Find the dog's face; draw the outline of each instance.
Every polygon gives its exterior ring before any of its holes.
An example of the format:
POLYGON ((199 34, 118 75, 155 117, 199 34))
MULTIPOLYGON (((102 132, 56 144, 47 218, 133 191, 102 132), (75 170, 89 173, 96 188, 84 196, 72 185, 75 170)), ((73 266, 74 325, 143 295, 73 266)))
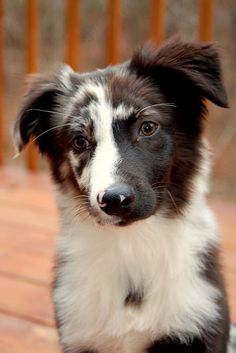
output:
POLYGON ((17 145, 20 150, 28 143, 31 137, 35 138, 41 152, 48 156, 54 179, 63 192, 78 200, 78 208, 90 214, 100 224, 126 225, 160 212, 166 216, 172 216, 182 210, 188 200, 191 189, 191 181, 198 168, 200 158, 202 123, 205 108, 204 101, 205 97, 223 107, 227 107, 227 99, 222 83, 218 56, 216 50, 210 45, 188 44, 172 40, 159 50, 146 47, 136 52, 130 61, 121 65, 86 74, 78 74, 66 67, 57 75, 50 79, 44 77, 36 80, 26 98, 15 127, 15 137, 17 145))

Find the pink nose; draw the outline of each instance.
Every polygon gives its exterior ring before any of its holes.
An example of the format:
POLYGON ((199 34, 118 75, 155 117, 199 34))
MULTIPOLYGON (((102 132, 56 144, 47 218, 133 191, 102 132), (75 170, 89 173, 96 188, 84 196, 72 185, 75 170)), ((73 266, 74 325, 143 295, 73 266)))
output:
POLYGON ((99 205, 100 208, 101 206, 101 208, 106 206, 108 204, 104 203, 103 202, 103 198, 105 194, 105 190, 101 190, 98 194, 97 197, 97 201, 99 205))

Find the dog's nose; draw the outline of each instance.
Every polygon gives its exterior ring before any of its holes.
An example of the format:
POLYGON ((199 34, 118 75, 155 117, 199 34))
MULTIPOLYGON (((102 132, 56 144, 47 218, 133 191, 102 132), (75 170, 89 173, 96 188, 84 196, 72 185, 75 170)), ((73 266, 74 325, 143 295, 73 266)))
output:
POLYGON ((131 205, 134 203, 135 199, 135 194, 134 190, 131 186, 124 184, 120 184, 118 185, 113 185, 106 189, 98 193, 97 197, 97 201, 99 206, 102 210, 103 211, 109 215, 111 215, 122 216, 126 211, 130 209, 131 205))

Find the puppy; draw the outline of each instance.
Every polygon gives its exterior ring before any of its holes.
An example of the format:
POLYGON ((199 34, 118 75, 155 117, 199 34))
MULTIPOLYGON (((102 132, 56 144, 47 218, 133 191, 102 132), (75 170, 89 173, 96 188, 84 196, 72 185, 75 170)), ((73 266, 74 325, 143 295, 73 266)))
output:
POLYGON ((223 84, 218 53, 213 44, 186 43, 173 38, 159 49, 146 45, 134 53, 130 61, 90 73, 78 74, 65 65, 57 75, 36 77, 25 99, 15 125, 15 139, 18 149, 22 150, 33 137, 42 154, 47 157, 56 189, 56 195, 61 217, 61 223, 58 241, 53 299, 61 343, 65 353, 194 353, 226 353, 229 327, 227 302, 218 260, 219 244, 218 230, 212 214, 207 205, 206 196, 208 186, 209 154, 203 135, 204 117, 206 113, 206 98, 224 109, 229 105, 223 84))

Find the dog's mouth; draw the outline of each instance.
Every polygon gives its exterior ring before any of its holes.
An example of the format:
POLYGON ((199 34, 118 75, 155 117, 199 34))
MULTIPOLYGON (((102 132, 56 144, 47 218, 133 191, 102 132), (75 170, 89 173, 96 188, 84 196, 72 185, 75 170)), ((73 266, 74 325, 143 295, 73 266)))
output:
POLYGON ((97 224, 102 225, 100 226, 113 225, 118 226, 126 222, 124 221, 123 221, 121 217, 113 215, 107 215, 101 211, 100 211, 95 208, 91 206, 88 209, 88 211, 90 215, 94 220, 97 224))
POLYGON ((114 225, 118 226, 123 224, 123 222, 120 217, 115 216, 111 216, 108 218, 109 217, 102 218, 104 217, 99 217, 95 218, 95 219, 98 224, 103 226, 108 225, 114 225))
POLYGON ((142 217, 139 217, 135 214, 129 213, 128 212, 127 217, 123 217, 116 215, 108 215, 102 212, 103 211, 98 211, 97 209, 90 206, 88 211, 90 216, 98 225, 103 226, 109 226, 123 227, 128 226, 134 223, 134 222, 142 220, 152 216, 153 213, 149 214, 146 215, 142 217))

